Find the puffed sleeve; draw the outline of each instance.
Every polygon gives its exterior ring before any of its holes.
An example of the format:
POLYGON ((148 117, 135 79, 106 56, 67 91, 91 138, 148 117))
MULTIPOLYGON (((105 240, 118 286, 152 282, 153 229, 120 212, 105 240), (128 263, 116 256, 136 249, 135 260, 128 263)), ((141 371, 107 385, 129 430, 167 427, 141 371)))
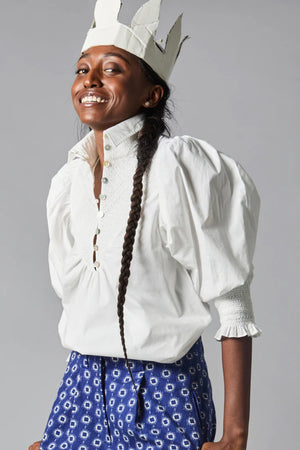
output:
POLYGON ((47 218, 49 237, 48 258, 50 278, 52 286, 55 292, 60 299, 62 298, 62 281, 63 265, 65 257, 72 246, 73 246, 74 240, 70 230, 70 184, 69 164, 66 162, 52 178, 46 204, 47 218))
POLYGON ((255 323, 250 291, 250 286, 253 276, 253 258, 255 247, 260 207, 260 198, 253 181, 240 164, 205 141, 187 136, 183 136, 164 140, 158 153, 159 181, 159 223, 162 237, 173 258, 185 267, 196 291, 203 302, 213 301, 220 316, 220 327, 215 336, 218 341, 222 336, 235 337, 261 335, 261 330, 255 323))

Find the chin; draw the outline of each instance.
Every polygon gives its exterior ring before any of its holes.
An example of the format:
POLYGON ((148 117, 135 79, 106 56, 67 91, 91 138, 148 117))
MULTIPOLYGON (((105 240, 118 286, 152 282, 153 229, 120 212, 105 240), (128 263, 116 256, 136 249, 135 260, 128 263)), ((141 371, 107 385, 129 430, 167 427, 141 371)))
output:
POLYGON ((81 122, 85 125, 86 125, 92 128, 97 128, 101 127, 102 124, 106 122, 106 121, 101 118, 97 117, 93 117, 85 115, 80 115, 79 117, 81 122))

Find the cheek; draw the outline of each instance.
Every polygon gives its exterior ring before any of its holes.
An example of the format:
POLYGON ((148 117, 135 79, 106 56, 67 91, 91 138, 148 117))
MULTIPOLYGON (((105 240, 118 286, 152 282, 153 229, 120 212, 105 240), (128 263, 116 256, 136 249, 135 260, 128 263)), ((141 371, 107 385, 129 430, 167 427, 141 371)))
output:
POLYGON ((125 102, 128 104, 136 105, 134 104, 139 103, 143 97, 140 87, 136 82, 137 81, 133 80, 122 84, 122 86, 119 86, 118 94, 120 94, 118 96, 121 102, 125 102))
POLYGON ((132 95, 134 97, 140 96, 141 88, 138 82, 134 79, 126 83, 126 88, 125 86, 126 91, 132 95))

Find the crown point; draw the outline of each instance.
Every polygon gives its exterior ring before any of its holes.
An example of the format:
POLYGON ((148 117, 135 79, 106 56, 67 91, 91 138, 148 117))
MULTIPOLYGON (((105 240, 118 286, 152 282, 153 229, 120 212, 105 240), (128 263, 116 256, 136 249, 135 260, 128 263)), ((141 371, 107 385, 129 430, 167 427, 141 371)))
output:
POLYGON ((122 4, 121 0, 97 0, 95 7, 94 14, 94 20, 97 27, 101 28, 105 28, 118 21, 119 14, 122 4))
POLYGON ((160 13, 161 0, 149 0, 140 7, 135 15, 132 20, 131 26, 134 28, 140 25, 146 26, 150 29, 152 33, 156 33, 155 32, 158 26, 159 17, 160 13))
POLYGON ((181 37, 181 32, 182 18, 183 14, 180 14, 178 18, 176 20, 169 33, 167 37, 166 44, 166 52, 172 51, 173 48, 177 48, 179 45, 181 37))

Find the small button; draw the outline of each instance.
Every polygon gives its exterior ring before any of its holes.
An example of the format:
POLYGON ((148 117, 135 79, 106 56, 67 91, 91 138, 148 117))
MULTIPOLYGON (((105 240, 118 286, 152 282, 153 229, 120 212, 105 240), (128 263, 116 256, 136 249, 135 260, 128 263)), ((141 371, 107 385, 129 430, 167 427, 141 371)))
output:
POLYGON ((104 194, 100 194, 99 196, 101 200, 104 200, 108 197, 104 194))
POLYGON ((104 135, 104 138, 108 138, 108 134, 106 132, 104 135))
POLYGON ((104 217, 105 214, 102 210, 101 212, 100 210, 99 215, 101 218, 104 217))
POLYGON ((111 166, 111 165, 110 161, 106 160, 105 162, 104 160, 104 166, 107 167, 111 166))
POLYGON ((107 150, 107 151, 111 149, 111 145, 107 144, 105 146, 105 150, 107 150))
POLYGON ((102 179, 102 183, 104 183, 104 184, 108 183, 108 178, 104 177, 102 179))
POLYGON ((98 245, 94 245, 94 247, 93 247, 95 251, 98 251, 99 248, 98 245))
POLYGON ((96 230, 96 234, 100 234, 100 230, 101 231, 98 227, 96 230))
POLYGON ((94 267, 97 268, 101 267, 100 266, 100 262, 99 261, 95 261, 94 263, 94 267))

